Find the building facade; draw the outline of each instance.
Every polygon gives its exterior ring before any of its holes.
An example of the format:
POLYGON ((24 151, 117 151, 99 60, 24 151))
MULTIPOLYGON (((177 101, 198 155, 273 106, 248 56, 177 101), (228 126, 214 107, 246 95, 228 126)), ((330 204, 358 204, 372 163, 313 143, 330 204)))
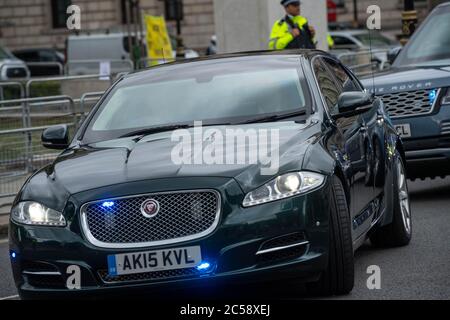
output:
MULTIPOLYGON (((110 31, 110 32, 126 30, 125 0, 0 0, 0 42, 10 49, 46 47, 64 48, 66 37, 73 32, 66 28, 67 15, 66 10, 69 5, 78 5, 81 10, 81 33, 110 31)), ((182 32, 186 46, 197 50, 206 48, 214 32, 213 0, 184 0, 184 20, 182 24, 182 32)), ((164 3, 160 0, 139 0, 142 14, 159 15, 164 15, 164 3)), ((176 33, 174 23, 168 22, 169 32, 176 33)))
MULTIPOLYGON (((62 50, 65 45, 65 39, 71 32, 65 26, 67 16, 65 12, 67 7, 72 4, 78 5, 81 9, 81 32, 101 32, 126 30, 125 21, 124 2, 129 0, 0 0, 0 43, 11 49, 43 47, 54 47, 62 50)), ((184 0, 184 20, 182 24, 182 32, 184 40, 186 46, 201 52, 208 46, 211 36, 215 34, 214 9, 214 0, 184 0)), ((397 33, 401 33, 401 14, 403 7, 403 0, 357 0, 358 19, 361 26, 365 26, 366 8, 372 4, 378 4, 382 10, 382 24, 383 30, 392 30, 397 33)), ((338 22, 352 22, 354 18, 354 0, 334 0, 339 4, 338 15, 338 22)), ((164 15, 164 0, 140 0, 140 6, 143 14, 164 15)), ((416 0, 420 21, 426 16, 431 6, 443 1, 435 0, 416 0)), ((171 33, 175 34, 175 25, 170 21, 168 25, 171 33)), ((278 3, 280 0, 272 0, 278 3)))

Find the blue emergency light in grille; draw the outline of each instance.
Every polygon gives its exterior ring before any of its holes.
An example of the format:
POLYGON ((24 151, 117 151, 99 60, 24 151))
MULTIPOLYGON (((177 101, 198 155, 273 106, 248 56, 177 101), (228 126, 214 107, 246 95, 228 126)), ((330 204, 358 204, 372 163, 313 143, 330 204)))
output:
POLYGON ((83 228, 88 240, 95 245, 102 247, 109 247, 114 248, 152 246, 189 240, 205 236, 214 230, 218 223, 220 210, 220 194, 215 191, 191 191, 189 192, 178 192, 144 195, 115 199, 104 200, 83 205, 81 211, 83 228), (143 212, 143 206, 150 199, 159 205, 157 214, 150 217, 143 212))

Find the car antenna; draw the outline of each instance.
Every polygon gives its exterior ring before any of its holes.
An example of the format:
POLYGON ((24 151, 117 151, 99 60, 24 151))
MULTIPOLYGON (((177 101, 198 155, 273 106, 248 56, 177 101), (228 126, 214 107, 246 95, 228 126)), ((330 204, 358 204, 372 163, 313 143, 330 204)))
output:
POLYGON ((373 66, 373 57, 372 38, 372 33, 373 29, 369 28, 369 41, 370 59, 370 64, 372 80, 372 94, 374 98, 375 96, 375 72, 373 66))

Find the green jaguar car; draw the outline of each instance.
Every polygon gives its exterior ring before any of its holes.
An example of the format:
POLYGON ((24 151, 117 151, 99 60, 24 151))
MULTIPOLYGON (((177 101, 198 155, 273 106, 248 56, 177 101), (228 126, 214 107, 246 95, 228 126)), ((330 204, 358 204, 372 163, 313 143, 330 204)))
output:
POLYGON ((10 257, 15 281, 21 298, 28 299, 75 297, 103 297, 108 294, 126 297, 131 294, 161 293, 165 290, 275 281, 290 286, 305 285, 313 295, 337 295, 349 293, 354 286, 354 251, 369 239, 374 246, 403 246, 408 244, 412 234, 411 215, 405 171, 403 145, 384 108, 383 102, 367 92, 355 76, 335 58, 321 51, 297 51, 256 52, 218 56, 168 64, 124 76, 107 91, 71 138, 65 125, 50 127, 42 133, 42 142, 47 148, 63 150, 54 162, 38 171, 28 179, 15 199, 10 220, 10 257))

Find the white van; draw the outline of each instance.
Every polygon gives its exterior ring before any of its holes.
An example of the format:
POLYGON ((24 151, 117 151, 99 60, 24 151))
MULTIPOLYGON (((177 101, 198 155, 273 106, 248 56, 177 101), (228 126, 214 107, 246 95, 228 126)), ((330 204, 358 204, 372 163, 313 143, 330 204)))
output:
MULTIPOLYGON (((112 33, 108 34, 78 35, 69 36, 66 44, 67 50, 67 59, 66 70, 68 75, 75 75, 100 74, 100 64, 103 62, 110 62, 111 73, 116 74, 122 72, 128 72, 133 70, 133 65, 129 47, 128 34, 124 33, 112 33)), ((186 50, 185 58, 194 58, 200 55, 192 50, 186 50)), ((172 55, 175 57, 175 50, 172 55)))

